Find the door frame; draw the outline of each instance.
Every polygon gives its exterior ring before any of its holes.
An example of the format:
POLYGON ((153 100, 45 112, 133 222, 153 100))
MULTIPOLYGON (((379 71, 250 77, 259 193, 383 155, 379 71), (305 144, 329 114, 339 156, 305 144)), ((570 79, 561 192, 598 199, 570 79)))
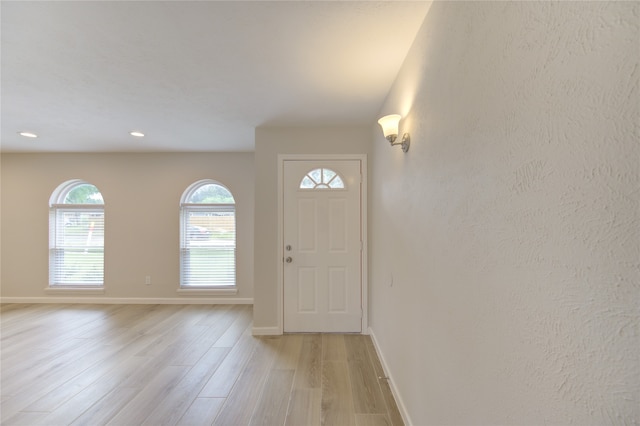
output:
POLYGON ((277 162, 278 174, 278 220, 277 233, 278 237, 277 274, 277 309, 279 334, 283 334, 284 330, 284 230, 284 162, 288 160, 301 161, 324 161, 347 160, 360 160, 362 177, 360 196, 360 230, 362 238, 361 263, 361 308, 362 312, 361 323, 361 334, 368 334, 368 237, 367 212, 368 208, 367 193, 367 154, 278 154, 277 162))

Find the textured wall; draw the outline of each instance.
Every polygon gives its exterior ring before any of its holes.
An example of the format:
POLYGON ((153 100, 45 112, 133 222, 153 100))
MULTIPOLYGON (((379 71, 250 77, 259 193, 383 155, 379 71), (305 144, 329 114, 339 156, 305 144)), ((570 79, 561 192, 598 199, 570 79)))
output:
POLYGON ((371 327, 378 341, 401 400, 414 424, 640 424, 640 152, 638 142, 640 55, 640 4, 616 2, 435 2, 429 12, 380 115, 398 111, 406 117, 400 125, 413 136, 409 153, 390 148, 376 128, 373 153, 370 225, 371 327))

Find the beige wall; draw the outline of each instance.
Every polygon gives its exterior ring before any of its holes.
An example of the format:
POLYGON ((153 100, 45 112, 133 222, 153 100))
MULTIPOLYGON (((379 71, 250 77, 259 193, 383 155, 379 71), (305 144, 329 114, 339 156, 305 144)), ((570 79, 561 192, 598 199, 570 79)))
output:
POLYGON ((640 148, 638 144, 640 4, 629 2, 434 2, 381 113, 399 112, 407 117, 400 126, 411 133, 412 145, 407 155, 386 145, 376 128, 371 168, 370 253, 370 322, 401 400, 414 425, 510 424, 632 424, 640 420, 640 315, 640 202, 640 148))
POLYGON ((1 195, 2 265, 1 297, 6 298, 26 298, 59 297, 46 295, 44 290, 48 283, 48 202, 51 194, 61 182, 72 179, 82 179, 97 185, 105 200, 105 292, 102 298, 134 298, 147 299, 180 297, 176 292, 179 284, 179 201, 184 190, 192 183, 200 179, 210 178, 219 181, 231 190, 237 202, 237 274, 238 294, 227 298, 251 300, 253 296, 254 157, 252 153, 210 153, 176 154, 1 154, 1 195), (144 285, 145 275, 151 275, 152 285, 144 285))
POLYGON ((255 206, 256 210, 255 219, 255 246, 254 325, 255 329, 275 330, 278 326, 277 274, 278 252, 277 217, 278 213, 277 198, 278 194, 277 181, 278 174, 277 159, 279 154, 368 154, 370 145, 370 128, 366 126, 354 127, 322 128, 257 128, 256 133, 255 162, 255 187, 256 195, 255 206))

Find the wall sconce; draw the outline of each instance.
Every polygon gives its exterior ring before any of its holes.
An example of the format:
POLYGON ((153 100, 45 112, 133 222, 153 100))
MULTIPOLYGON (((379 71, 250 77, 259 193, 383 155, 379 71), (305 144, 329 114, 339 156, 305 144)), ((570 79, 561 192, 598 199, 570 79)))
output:
POLYGON ((397 114, 393 114, 382 117, 378 121, 378 122, 382 128, 383 132, 385 138, 390 142, 391 146, 397 145, 401 145, 402 151, 406 153, 408 151, 410 144, 410 137, 409 133, 404 133, 403 137, 401 142, 396 142, 398 134, 398 129, 399 123, 401 116, 397 114))

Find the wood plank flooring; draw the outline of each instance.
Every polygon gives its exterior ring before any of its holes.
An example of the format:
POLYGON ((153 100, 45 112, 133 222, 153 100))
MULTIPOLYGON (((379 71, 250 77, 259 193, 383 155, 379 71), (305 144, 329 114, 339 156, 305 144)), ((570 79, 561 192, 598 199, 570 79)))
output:
POLYGON ((5 304, 0 307, 0 420, 2 425, 296 425, 402 425, 402 419, 386 381, 377 379, 384 374, 369 336, 329 334, 292 334, 270 337, 251 336, 252 308, 247 305, 79 305, 5 304))

